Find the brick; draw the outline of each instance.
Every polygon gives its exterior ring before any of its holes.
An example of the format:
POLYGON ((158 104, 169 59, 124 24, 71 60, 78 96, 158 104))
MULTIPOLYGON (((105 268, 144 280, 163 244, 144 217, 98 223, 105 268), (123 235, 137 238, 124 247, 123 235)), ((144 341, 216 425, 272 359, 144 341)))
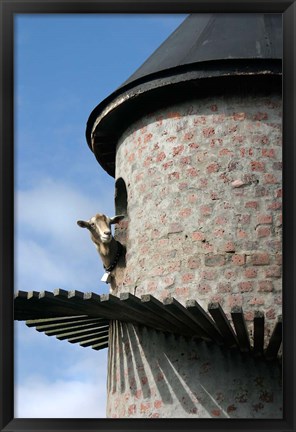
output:
POLYGON ((217 237, 222 238, 224 236, 225 232, 225 230, 223 229, 217 229, 219 230, 214 230, 214 236, 217 237))
POLYGON ((232 263, 235 265, 241 266, 245 264, 246 260, 246 258, 245 254, 236 254, 232 256, 232 263))
POLYGON ((166 170, 173 165, 173 161, 169 161, 165 163, 161 166, 165 169, 163 170, 166 170))
POLYGON ((257 210, 258 208, 258 202, 256 201, 250 201, 246 203, 245 206, 247 208, 251 208, 257 210))
POLYGON ((192 209, 190 208, 186 208, 182 209, 179 213, 179 216, 182 218, 186 218, 192 214, 192 209))
POLYGON ((183 231, 184 227, 184 226, 176 222, 171 224, 170 224, 168 233, 170 234, 175 233, 179 233, 183 231))
POLYGON ((270 266, 272 267, 267 268, 265 274, 266 277, 269 278, 280 278, 282 273, 281 268, 281 266, 270 266))
POLYGON ((133 404, 129 406, 128 409, 128 414, 131 415, 135 414, 136 412, 136 404, 133 404))
POLYGON ((273 290, 273 285, 272 281, 268 281, 264 280, 265 281, 259 281, 259 291, 268 292, 274 291, 273 290))
POLYGON ((226 242, 223 246, 223 250, 226 252, 235 252, 235 244, 231 241, 226 242))
POLYGON ((205 258, 205 265, 208 266, 214 267, 215 266, 223 266, 225 263, 225 257, 226 256, 217 254, 218 255, 206 255, 205 258))
POLYGON ((208 216, 212 214, 212 208, 210 206, 206 205, 202 205, 201 207, 200 205, 200 211, 203 216, 208 216))
POLYGON ((216 147, 220 146, 220 148, 223 144, 223 140, 220 138, 212 138, 210 144, 211 147, 214 148, 212 147, 216 147))
POLYGON ((200 283, 198 286, 198 291, 200 294, 207 293, 211 291, 211 288, 209 284, 204 283, 200 283))
POLYGON ((233 152, 226 148, 224 148, 220 150, 218 154, 220 157, 223 156, 232 156, 233 154, 233 152))
POLYGON ((271 229, 268 227, 260 226, 258 227, 257 227, 256 231, 258 238, 261 238, 270 236, 271 232, 271 229))
POLYGON ((203 271, 201 275, 203 279, 210 280, 215 280, 217 277, 217 272, 214 270, 205 270, 207 271, 203 271))
POLYGON ((239 229, 237 231, 237 237, 240 239, 246 238, 248 235, 246 231, 239 229))
POLYGON ((190 258, 188 261, 188 268, 191 269, 195 269, 199 268, 201 264, 200 262, 200 258, 190 258))
POLYGON ((160 162, 164 160, 166 158, 166 154, 164 152, 160 152, 156 157, 156 162, 160 162))
POLYGON ((257 276, 257 269, 252 267, 250 267, 245 270, 244 275, 247 278, 256 278, 257 276))
POLYGON ((215 220, 215 224, 218 225, 223 225, 227 224, 227 220, 226 218, 222 216, 218 216, 215 220))
POLYGON ((208 174, 214 173, 218 171, 219 171, 219 164, 217 163, 214 163, 210 164, 208 167, 207 165, 207 170, 208 174))
POLYGON ((188 141, 192 140, 193 136, 194 138, 194 133, 192 132, 186 132, 184 135, 184 140, 188 141))
POLYGON ((265 299, 262 297, 257 297, 257 296, 253 298, 249 301, 249 304, 254 305, 264 305, 265 303, 265 299))
POLYGON ((242 295, 232 295, 227 298, 227 304, 229 309, 230 309, 235 306, 242 306, 242 295))
POLYGON ((264 184, 277 184, 281 182, 272 174, 269 173, 264 175, 264 184))
POLYGON ((259 214, 257 218, 258 224, 272 224, 273 218, 272 220, 272 215, 266 214, 259 214))
POLYGON ((238 216, 238 222, 242 225, 248 225, 250 222, 251 218, 250 214, 242 214, 238 216))
POLYGON ((237 276, 236 271, 235 271, 231 269, 227 269, 224 273, 225 278, 229 280, 231 280, 229 279, 235 280, 237 276))
POLYGON ((184 149, 184 145, 179 145, 181 146, 177 146, 173 148, 173 155, 174 157, 182 153, 183 153, 184 149))
POLYGON ((204 136, 207 137, 208 137, 215 134, 215 132, 214 128, 208 127, 210 128, 204 128, 203 131, 202 130, 204 136))
POLYGON ((262 113, 263 112, 259 112, 255 114, 253 118, 254 118, 254 120, 258 121, 267 120, 268 118, 268 114, 266 112, 262 113))
POLYGON ((275 153, 274 149, 263 148, 262 151, 262 153, 261 153, 263 157, 273 158, 275 157, 275 153))
POLYGON ((214 252, 214 246, 208 242, 203 242, 202 244, 202 248, 206 253, 210 253, 214 252))
POLYGON ((197 202, 198 198, 197 194, 191 193, 190 195, 189 193, 187 200, 188 198, 188 202, 192 204, 197 202))
POLYGON ((182 275, 182 282, 184 283, 191 282, 194 278, 194 274, 192 273, 186 273, 182 275))
POLYGON ((251 161, 250 166, 251 164, 251 170, 253 171, 264 172, 265 170, 265 164, 264 162, 256 161, 251 161))
POLYGON ((191 177, 193 178, 198 176, 199 174, 197 169, 193 167, 189 169, 185 172, 187 172, 187 176, 191 177))
POLYGON ((182 157, 180 161, 181 165, 190 165, 191 161, 191 157, 187 156, 186 157, 182 157))
POLYGON ((246 113, 242 112, 236 112, 238 113, 234 113, 233 116, 233 120, 238 121, 242 121, 246 119, 246 113))
POLYGON ((155 401, 154 402, 154 407, 157 409, 161 408, 163 404, 162 400, 157 400, 155 401))
POLYGON ((282 208, 282 202, 276 201, 272 202, 270 205, 269 204, 267 208, 270 210, 281 210, 282 208))
POLYGON ((268 265, 270 262, 270 258, 269 254, 265 252, 266 253, 256 253, 252 255, 251 254, 250 260, 251 258, 251 263, 256 266, 264 265, 268 265))
POLYGON ((196 231, 192 233, 192 240, 195 241, 201 241, 205 240, 205 236, 204 233, 203 233, 199 231, 196 231))
POLYGON ((150 402, 146 402, 148 403, 141 403, 140 407, 140 411, 141 413, 145 413, 149 410, 151 405, 150 402))
POLYGON ((275 309, 274 309, 270 308, 272 309, 267 310, 265 314, 266 318, 269 320, 274 320, 276 317, 276 313, 275 309))
POLYGON ((180 173, 178 172, 173 172, 171 173, 170 173, 168 177, 170 181, 174 180, 178 180, 180 177, 180 173))
POLYGON ((217 291, 220 293, 227 293, 232 291, 232 288, 230 283, 219 283, 217 287, 217 291))
POLYGON ((189 288, 187 287, 177 287, 175 290, 175 295, 183 299, 189 297, 189 288))
POLYGON ((254 287, 254 283, 250 281, 243 281, 245 282, 240 282, 239 284, 239 288, 240 292, 249 292, 253 291, 254 287))

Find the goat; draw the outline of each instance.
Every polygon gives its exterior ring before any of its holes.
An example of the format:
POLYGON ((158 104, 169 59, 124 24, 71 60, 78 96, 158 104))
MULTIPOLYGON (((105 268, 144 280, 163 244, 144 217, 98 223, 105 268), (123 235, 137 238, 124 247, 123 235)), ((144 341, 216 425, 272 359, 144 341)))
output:
POLYGON ((78 220, 77 223, 81 228, 87 228, 90 232, 91 238, 102 260, 104 268, 106 272, 101 280, 111 285, 111 293, 116 295, 119 287, 121 286, 124 276, 124 270, 126 266, 125 257, 126 250, 124 246, 113 237, 111 229, 111 225, 119 222, 126 216, 122 215, 118 215, 111 218, 103 214, 97 214, 88 220, 89 221, 78 220))

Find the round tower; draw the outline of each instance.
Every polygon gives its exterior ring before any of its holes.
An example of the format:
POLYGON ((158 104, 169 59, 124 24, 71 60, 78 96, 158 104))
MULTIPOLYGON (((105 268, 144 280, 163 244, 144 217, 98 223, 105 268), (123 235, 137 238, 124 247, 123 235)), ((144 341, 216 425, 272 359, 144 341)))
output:
MULTIPOLYGON (((111 324, 109 351, 108 396, 108 417, 282 418, 281 369, 278 359, 270 360, 252 355, 255 319, 264 317, 264 349, 268 345, 272 332, 281 313, 282 286, 281 273, 281 156, 282 152, 281 69, 281 16, 271 14, 192 14, 121 87, 96 107, 90 116, 87 127, 87 140, 98 161, 109 174, 115 177, 115 212, 126 214, 126 218, 116 230, 117 237, 127 247, 125 280, 118 294, 129 292, 138 297, 152 294, 158 301, 172 304, 176 301, 185 307, 195 301, 215 319, 215 308, 223 310, 232 330, 235 311, 242 311, 250 345, 246 350, 195 338, 189 338, 117 321, 111 324)), ((219 334, 219 321, 215 322, 219 334)))

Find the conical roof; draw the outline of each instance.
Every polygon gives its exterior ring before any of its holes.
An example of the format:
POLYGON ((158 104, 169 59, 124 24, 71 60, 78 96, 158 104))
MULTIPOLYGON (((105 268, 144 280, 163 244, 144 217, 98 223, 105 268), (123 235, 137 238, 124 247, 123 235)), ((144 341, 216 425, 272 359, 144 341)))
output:
POLYGON ((90 115, 87 125, 86 135, 89 146, 94 152, 98 161, 108 173, 114 176, 115 170, 115 149, 120 132, 139 116, 157 108, 162 101, 171 102, 173 98, 184 97, 192 93, 192 84, 196 90, 202 79, 202 88, 205 92, 205 79, 211 79, 211 91, 218 90, 221 85, 221 79, 224 78, 223 88, 225 89, 225 79, 231 79, 232 88, 236 77, 244 77, 244 82, 259 76, 267 81, 269 77, 280 77, 281 73, 282 45, 282 14, 261 14, 253 13, 231 14, 218 13, 216 14, 191 14, 184 21, 144 63, 114 92, 97 106, 90 115))
POLYGON ((282 19, 281 14, 256 14, 252 13, 234 14, 219 13, 221 14, 191 14, 185 20, 164 42, 123 85, 130 83, 135 80, 158 72, 181 66, 189 65, 194 63, 215 60, 238 59, 282 59, 282 19))

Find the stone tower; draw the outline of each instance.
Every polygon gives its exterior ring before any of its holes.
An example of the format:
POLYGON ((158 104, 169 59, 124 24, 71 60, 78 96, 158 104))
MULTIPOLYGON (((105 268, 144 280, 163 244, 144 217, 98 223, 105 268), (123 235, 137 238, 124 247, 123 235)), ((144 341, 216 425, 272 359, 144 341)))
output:
MULTIPOLYGON (((115 205, 117 213, 126 213, 126 219, 116 231, 117 238, 127 245, 127 268, 121 292, 129 292, 139 297, 150 293, 160 301, 171 297, 184 305, 190 299, 196 300, 206 311, 209 304, 220 303, 229 321, 236 306, 242 307, 252 343, 253 321, 263 313, 265 317, 265 346, 268 342, 282 308, 281 251, 281 163, 282 141, 281 81, 282 35, 281 16, 270 14, 192 14, 124 84, 94 109, 87 124, 87 141, 101 166, 115 178, 115 205)), ((125 323, 114 321, 111 326, 109 349, 108 397, 107 416, 114 417, 282 418, 281 370, 279 360, 269 361, 230 348, 125 323)))

